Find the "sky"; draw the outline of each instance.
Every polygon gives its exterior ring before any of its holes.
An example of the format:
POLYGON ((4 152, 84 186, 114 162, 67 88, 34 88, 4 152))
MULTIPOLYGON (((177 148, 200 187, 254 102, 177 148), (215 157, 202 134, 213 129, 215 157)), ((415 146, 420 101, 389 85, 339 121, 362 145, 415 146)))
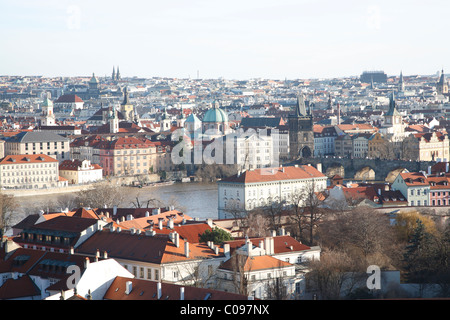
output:
POLYGON ((110 76, 113 68, 119 66, 122 77, 146 77, 205 78, 246 79, 257 78, 282 79, 332 78, 358 76, 365 70, 383 70, 389 75, 435 74, 443 68, 450 71, 450 42, 447 35, 449 25, 447 21, 450 4, 448 0, 411 1, 401 0, 353 0, 167 0, 163 1, 73 0, 0 0, 0 75, 85 76, 110 76))

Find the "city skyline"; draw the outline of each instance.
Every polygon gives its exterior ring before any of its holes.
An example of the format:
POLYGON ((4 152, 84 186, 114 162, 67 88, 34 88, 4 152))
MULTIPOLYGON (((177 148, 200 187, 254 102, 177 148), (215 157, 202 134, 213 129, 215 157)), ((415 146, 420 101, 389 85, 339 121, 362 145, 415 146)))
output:
POLYGON ((0 51, 0 58, 3 62, 0 75, 85 76, 95 74, 100 77, 111 75, 113 66, 119 66, 123 77, 223 78, 230 79, 268 78, 275 79, 338 78, 356 76, 367 70, 384 70, 388 75, 433 74, 447 67, 446 62, 450 47, 442 40, 445 36, 444 1, 396 3, 381 1, 376 3, 364 1, 293 1, 229 1, 225 3, 199 0, 194 1, 148 2, 130 1, 125 5, 116 1, 61 1, 47 0, 38 2, 24 0, 2 4, 0 28, 5 50, 0 51))

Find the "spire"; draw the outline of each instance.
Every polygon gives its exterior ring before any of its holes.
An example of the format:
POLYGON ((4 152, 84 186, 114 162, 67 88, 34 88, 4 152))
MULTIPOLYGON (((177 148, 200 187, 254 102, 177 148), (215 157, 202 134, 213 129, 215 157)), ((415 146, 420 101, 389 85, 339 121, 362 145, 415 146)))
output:
POLYGON ((115 69, 114 65, 113 67, 112 76, 112 80, 114 81, 116 76, 115 69))
POLYGON ((400 114, 397 109, 396 106, 394 94, 394 92, 392 92, 390 97, 389 108, 388 113, 387 111, 386 116, 392 116, 396 115, 396 116, 400 115, 400 114))
POLYGON ((121 76, 120 75, 119 67, 118 65, 116 75, 116 79, 117 81, 120 80, 121 76))
POLYGON ((124 90, 124 99, 122 103, 122 105, 127 105, 131 104, 129 102, 129 96, 127 87, 125 85, 124 90))
POLYGON ((301 93, 297 98, 296 113, 294 114, 298 117, 301 117, 306 116, 306 109, 303 95, 301 93))

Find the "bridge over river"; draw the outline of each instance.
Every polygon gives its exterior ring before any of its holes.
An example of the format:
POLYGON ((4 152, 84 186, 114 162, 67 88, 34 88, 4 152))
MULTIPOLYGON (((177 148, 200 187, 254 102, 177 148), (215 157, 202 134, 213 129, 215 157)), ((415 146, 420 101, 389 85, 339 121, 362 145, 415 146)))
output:
POLYGON ((320 162, 322 165, 322 172, 329 177, 337 174, 347 180, 371 180, 392 182, 398 174, 406 168, 409 172, 428 171, 428 168, 436 163, 435 161, 412 161, 394 160, 372 159, 362 159, 358 158, 352 159, 348 158, 328 157, 323 157, 321 158, 303 158, 285 165, 302 164, 311 164, 315 166, 320 162))

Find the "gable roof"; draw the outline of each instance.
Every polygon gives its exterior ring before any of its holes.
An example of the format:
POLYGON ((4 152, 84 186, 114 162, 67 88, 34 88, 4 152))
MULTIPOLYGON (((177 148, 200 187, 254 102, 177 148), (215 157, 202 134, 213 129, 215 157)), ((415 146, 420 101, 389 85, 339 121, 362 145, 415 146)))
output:
POLYGON ((52 162, 58 162, 58 160, 47 155, 43 154, 32 154, 28 155, 9 155, 0 160, 0 164, 22 164, 52 162))
POLYGON ((251 257, 244 255, 238 254, 233 256, 229 259, 221 264, 219 268, 225 270, 231 271, 235 270, 235 259, 243 259, 239 263, 242 268, 241 270, 244 272, 248 272, 265 270, 276 269, 280 269, 286 267, 290 267, 294 265, 292 264, 278 259, 271 256, 266 255, 260 256, 251 256, 251 257))
POLYGON ((287 180, 309 179, 314 178, 326 178, 326 176, 314 167, 309 165, 303 165, 299 166, 278 167, 272 168, 264 168, 253 170, 248 170, 240 174, 237 174, 219 181, 221 182, 231 182, 248 183, 267 182, 287 180))
MULTIPOLYGON (((158 300, 157 289, 158 282, 132 278, 127 278, 118 276, 114 280, 104 295, 104 300, 158 300), (129 280, 132 284, 132 291, 128 294, 125 293, 126 285, 129 280)), ((161 300, 180 300, 180 288, 184 288, 184 300, 205 300, 206 298, 209 300, 247 300, 248 296, 228 292, 204 288, 200 288, 191 286, 182 286, 165 282, 161 284, 161 300)))
POLYGON ((41 292, 32 279, 28 275, 24 275, 16 279, 11 278, 6 280, 0 288, 0 300, 16 299, 21 298, 37 296, 41 296, 41 292))

